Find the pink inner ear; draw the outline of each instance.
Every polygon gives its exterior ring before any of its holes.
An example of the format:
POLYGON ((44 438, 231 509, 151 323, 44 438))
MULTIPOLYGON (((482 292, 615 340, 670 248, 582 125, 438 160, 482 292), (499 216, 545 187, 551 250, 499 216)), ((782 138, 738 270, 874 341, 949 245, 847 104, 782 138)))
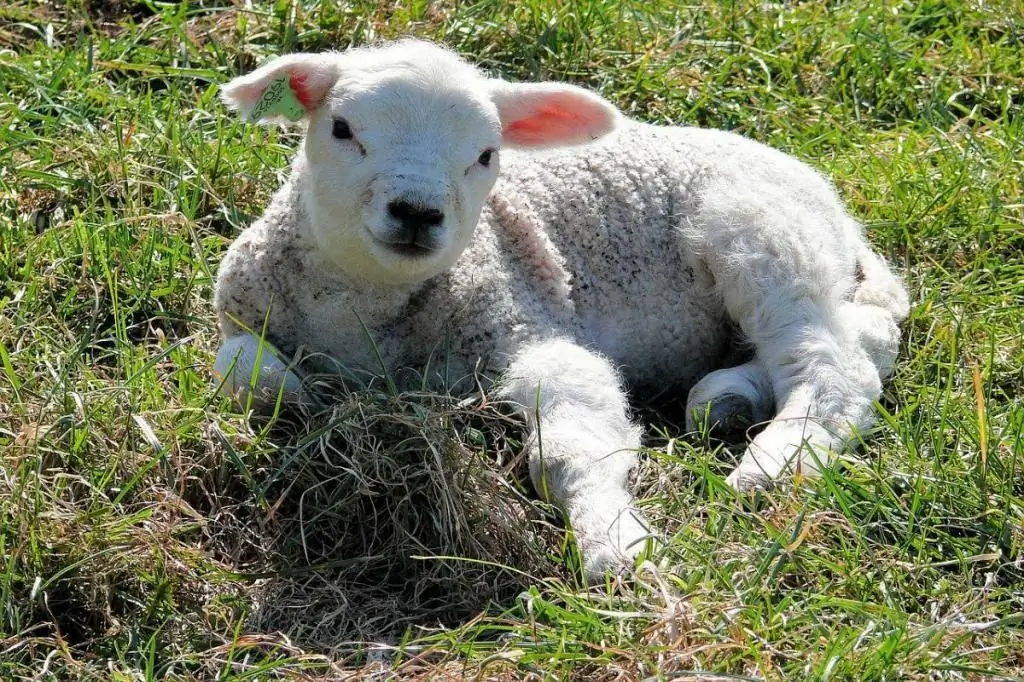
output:
POLYGON ((504 137, 509 141, 520 144, 550 143, 583 139, 604 127, 605 112, 599 108, 590 106, 571 96, 550 96, 546 104, 538 107, 528 116, 509 123, 503 130, 504 137))
POLYGON ((289 84, 296 97, 306 110, 313 108, 316 104, 315 99, 309 90, 307 84, 307 74, 300 74, 293 72, 289 72, 289 84))

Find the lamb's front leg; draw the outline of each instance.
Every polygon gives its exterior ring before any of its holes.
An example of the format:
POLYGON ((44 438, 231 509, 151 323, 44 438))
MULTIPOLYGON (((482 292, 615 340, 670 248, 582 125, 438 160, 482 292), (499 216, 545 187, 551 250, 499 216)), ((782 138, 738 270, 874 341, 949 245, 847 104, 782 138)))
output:
POLYGON ((617 373, 608 360, 567 340, 548 340, 529 345, 515 357, 503 378, 501 396, 517 404, 527 419, 529 430, 528 445, 531 476, 538 493, 566 511, 579 543, 587 579, 598 582, 606 571, 625 568, 642 549, 649 531, 628 489, 627 475, 636 462, 641 430, 629 419, 627 399, 617 373))

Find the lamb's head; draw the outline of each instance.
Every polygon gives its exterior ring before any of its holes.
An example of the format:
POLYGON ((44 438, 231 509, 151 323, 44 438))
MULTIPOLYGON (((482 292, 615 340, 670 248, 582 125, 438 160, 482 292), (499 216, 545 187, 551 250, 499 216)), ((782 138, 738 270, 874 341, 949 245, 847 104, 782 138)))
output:
POLYGON ((306 121, 303 155, 295 167, 315 235, 326 256, 350 275, 378 283, 408 283, 426 280, 451 266, 470 242, 487 196, 496 181, 501 147, 539 148, 578 144, 600 137, 613 129, 619 114, 611 104, 586 90, 562 83, 516 84, 488 77, 450 51, 425 41, 406 40, 378 47, 353 49, 343 53, 297 54, 280 57, 252 73, 229 82, 222 91, 225 101, 244 115, 270 122, 284 110, 266 105, 276 96, 294 97, 294 117, 306 121))

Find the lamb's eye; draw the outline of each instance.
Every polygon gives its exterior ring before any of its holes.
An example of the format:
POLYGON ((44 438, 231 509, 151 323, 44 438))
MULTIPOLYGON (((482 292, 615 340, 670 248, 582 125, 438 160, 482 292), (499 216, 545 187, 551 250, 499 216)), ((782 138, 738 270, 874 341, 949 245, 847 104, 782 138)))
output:
POLYGON ((346 120, 339 118, 333 120, 332 134, 335 138, 343 140, 353 139, 353 135, 350 126, 346 120))
POLYGON ((494 151, 493 149, 487 149, 479 156, 478 161, 483 167, 488 167, 491 162, 494 151))

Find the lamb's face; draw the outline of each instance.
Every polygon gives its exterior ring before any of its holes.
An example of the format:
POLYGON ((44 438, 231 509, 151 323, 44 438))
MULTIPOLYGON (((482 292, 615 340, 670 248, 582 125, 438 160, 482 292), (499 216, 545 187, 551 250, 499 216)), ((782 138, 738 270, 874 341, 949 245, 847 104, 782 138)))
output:
POLYGON ((304 145, 308 173, 307 206, 318 242, 327 256, 351 274, 377 282, 396 283, 423 281, 451 267, 471 240, 483 205, 497 177, 501 128, 496 109, 484 96, 471 89, 445 87, 446 83, 424 79, 420 73, 403 69, 392 69, 355 79, 342 77, 310 119, 304 145))
POLYGON ((449 50, 422 41, 406 40, 376 48, 354 49, 344 53, 286 55, 224 86, 223 99, 231 106, 264 122, 283 115, 308 121, 303 154, 295 170, 318 245, 334 264, 351 276, 385 284, 414 283, 428 279, 454 264, 471 240, 484 203, 498 175, 498 145, 531 148, 581 144, 612 131, 619 115, 611 104, 581 88, 559 83, 514 84, 488 78, 449 50))

